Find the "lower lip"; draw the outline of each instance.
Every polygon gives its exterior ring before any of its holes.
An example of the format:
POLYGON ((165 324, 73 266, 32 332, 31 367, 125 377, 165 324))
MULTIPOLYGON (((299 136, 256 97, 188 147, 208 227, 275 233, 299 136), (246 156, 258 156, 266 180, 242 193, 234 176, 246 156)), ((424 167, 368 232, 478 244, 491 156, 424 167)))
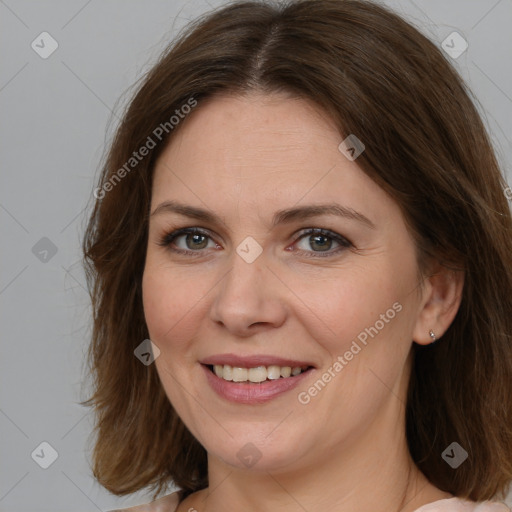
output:
POLYGON ((201 364, 209 384, 216 393, 223 398, 233 402, 245 404, 255 404, 264 403, 271 400, 284 393, 291 390, 309 376, 314 369, 312 368, 296 376, 271 380, 267 380, 260 383, 237 382, 227 381, 222 378, 217 377, 206 365, 201 364))

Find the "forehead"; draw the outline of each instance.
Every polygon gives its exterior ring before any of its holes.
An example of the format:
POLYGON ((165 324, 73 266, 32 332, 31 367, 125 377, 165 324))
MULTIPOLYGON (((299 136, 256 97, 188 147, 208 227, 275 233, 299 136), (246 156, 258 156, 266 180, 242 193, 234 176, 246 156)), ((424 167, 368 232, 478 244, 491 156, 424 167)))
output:
POLYGON ((382 214, 390 199, 357 165, 357 160, 351 162, 337 149, 342 139, 331 118, 310 101, 278 95, 253 94, 246 96, 226 95, 212 98, 198 105, 176 133, 157 161, 153 183, 152 207, 162 201, 185 198, 193 204, 203 203, 220 210, 231 202, 242 203, 254 208, 272 207, 277 205, 288 207, 299 202, 338 201, 349 207, 368 202, 368 197, 373 197, 373 203, 366 206, 370 216, 382 214))
POLYGON ((291 166, 331 145, 335 150, 339 136, 330 118, 309 101, 303 99, 289 98, 281 94, 265 95, 254 93, 244 96, 224 95, 212 98, 198 105, 177 132, 166 149, 167 155, 177 159, 185 155, 189 162, 210 160, 216 169, 235 170, 235 176, 239 176, 242 169, 251 167, 252 161, 263 167, 291 166), (320 138, 324 148, 319 147, 320 138))

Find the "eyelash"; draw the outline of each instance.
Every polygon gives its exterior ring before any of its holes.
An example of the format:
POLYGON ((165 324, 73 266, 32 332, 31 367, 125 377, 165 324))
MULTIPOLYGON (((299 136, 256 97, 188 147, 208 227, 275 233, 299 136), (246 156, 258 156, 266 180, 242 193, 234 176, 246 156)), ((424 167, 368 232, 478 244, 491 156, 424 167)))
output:
MULTIPOLYGON (((323 258, 337 255, 348 248, 353 247, 352 243, 344 237, 330 230, 319 228, 307 228, 301 232, 299 237, 295 240, 294 244, 308 235, 316 234, 330 238, 340 244, 340 247, 333 251, 326 252, 322 251, 311 251, 297 250, 307 257, 317 258, 318 257, 323 258), (312 252, 316 256, 311 256, 312 252)), ((199 228, 192 227, 179 229, 169 233, 164 234, 159 241, 158 245, 165 247, 173 252, 194 257, 200 256, 203 250, 192 251, 188 250, 178 249, 171 246, 172 242, 181 235, 192 234, 196 234, 212 238, 209 233, 199 228)))

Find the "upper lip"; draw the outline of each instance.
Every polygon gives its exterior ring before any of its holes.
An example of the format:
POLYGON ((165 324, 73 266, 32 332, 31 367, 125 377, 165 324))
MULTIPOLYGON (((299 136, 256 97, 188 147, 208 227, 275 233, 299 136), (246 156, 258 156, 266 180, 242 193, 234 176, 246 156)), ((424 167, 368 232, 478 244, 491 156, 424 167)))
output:
POLYGON ((262 355, 258 354, 243 356, 229 353, 227 354, 219 354, 207 357, 198 362, 202 364, 207 365, 223 365, 225 364, 233 367, 250 368, 260 366, 269 366, 274 365, 282 367, 294 367, 315 366, 311 363, 306 361, 299 361, 271 355, 262 355))

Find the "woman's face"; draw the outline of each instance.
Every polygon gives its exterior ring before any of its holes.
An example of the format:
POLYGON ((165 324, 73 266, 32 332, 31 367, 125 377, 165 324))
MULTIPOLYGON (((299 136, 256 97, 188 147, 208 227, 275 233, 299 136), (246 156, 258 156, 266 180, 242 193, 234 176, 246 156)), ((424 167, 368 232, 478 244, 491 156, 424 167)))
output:
POLYGON ((238 467, 277 471, 303 468, 332 458, 333 453, 370 453, 403 441, 403 415, 412 340, 419 331, 419 319, 424 302, 419 284, 415 247, 397 204, 337 148, 342 140, 326 115, 304 100, 254 94, 248 97, 222 96, 202 104, 186 119, 155 165, 147 255, 143 279, 144 311, 151 339, 161 352, 155 363, 163 388, 180 417, 214 460, 238 467), (176 213, 166 202, 209 213, 203 217, 176 213), (165 246, 160 243, 170 233, 183 228, 198 228, 200 234, 180 234, 165 246), (205 363, 222 363, 223 378, 215 376, 205 363), (291 366, 313 367, 300 375, 287 377, 291 366), (337 206, 329 212, 312 214, 311 206, 337 206), (231 379, 267 379, 261 383, 227 381, 231 379), (309 228, 323 229, 323 233, 308 232, 309 228), (251 368, 265 366, 251 371, 230 368, 251 368))

